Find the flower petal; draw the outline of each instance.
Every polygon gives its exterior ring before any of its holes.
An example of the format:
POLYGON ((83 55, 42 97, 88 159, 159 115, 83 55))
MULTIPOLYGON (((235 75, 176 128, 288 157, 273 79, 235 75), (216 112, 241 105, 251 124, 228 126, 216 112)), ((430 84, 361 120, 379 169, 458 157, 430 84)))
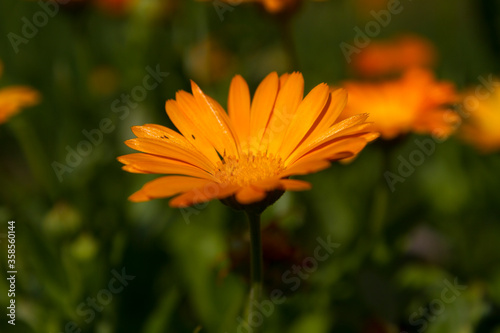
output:
POLYGON ((236 199, 239 203, 244 205, 254 203, 263 200, 266 196, 266 192, 262 190, 260 190, 251 186, 245 186, 240 189, 236 194, 236 199))
POLYGON ((202 178, 210 178, 211 174, 204 170, 196 166, 178 160, 174 160, 154 155, 140 153, 136 153, 118 157, 117 159, 131 169, 127 169, 127 171, 135 170, 132 172, 141 173, 170 174, 179 174, 202 178))
POLYGON ((142 174, 147 173, 142 170, 129 165, 124 165, 123 167, 122 165, 122 170, 132 173, 137 173, 142 174))
MULTIPOLYGON (((133 126, 132 129, 133 133, 139 138, 149 138, 158 139, 166 142, 166 143, 175 145, 181 148, 191 152, 196 155, 206 155, 201 151, 199 150, 181 134, 171 129, 164 126, 153 124, 146 124, 142 126, 133 126)), ((217 162, 219 158, 215 153, 212 147, 211 149, 216 157, 217 162)))
POLYGON ((240 75, 236 75, 232 80, 230 87, 228 99, 228 113, 236 134, 240 142, 246 142, 250 133, 250 95, 248 86, 245 80, 240 75))
POLYGON ((339 88, 330 92, 330 102, 325 112, 325 113, 316 126, 313 125, 314 129, 309 137, 314 138, 318 135, 322 133, 332 126, 344 109, 347 103, 348 97, 347 90, 343 88, 339 88))
POLYGON ((138 137, 149 138, 162 139, 166 139, 187 149, 195 150, 194 146, 181 134, 167 127, 155 124, 146 124, 142 126, 134 126, 131 128, 133 133, 138 137))
POLYGON ((20 111, 21 108, 27 107, 35 105, 39 102, 40 98, 40 94, 35 90, 29 87, 25 86, 12 86, 6 88, 0 89, 0 124, 5 122, 9 118, 20 111))
POLYGON ((365 122, 369 115, 367 114, 358 114, 333 125, 324 133, 314 140, 310 145, 315 145, 319 143, 329 139, 336 134, 344 130, 365 122))
POLYGON ((286 158, 294 150, 304 137, 310 130, 312 126, 320 115, 329 97, 329 87, 325 84, 320 84, 313 89, 304 99, 300 104, 291 122, 286 131, 279 153, 282 157, 286 158))
POLYGON ((198 152, 189 151, 163 140, 146 138, 136 138, 125 141, 125 144, 131 148, 142 152, 165 157, 167 158, 179 160, 196 166, 202 169, 209 171, 213 170, 214 166, 205 156, 198 152))
POLYGON ((297 161, 298 162, 315 161, 319 159, 330 160, 337 160, 341 159, 348 158, 357 154, 366 146, 367 142, 364 138, 354 137, 347 138, 335 139, 331 142, 327 142, 322 146, 316 148, 300 157, 297 161))
POLYGON ((283 87, 286 83, 290 76, 290 74, 289 73, 285 73, 283 74, 279 77, 279 81, 280 87, 283 87))
MULTIPOLYGON (((315 138, 310 140, 307 144, 303 144, 299 147, 290 155, 286 161, 287 165, 289 165, 299 159, 300 157, 325 143, 330 141, 334 138, 338 138, 336 134, 340 133, 344 130, 357 125, 365 122, 369 114, 359 114, 361 115, 356 115, 342 121, 333 125, 325 132, 315 138)), ((361 132, 360 135, 365 133, 361 132)))
POLYGON ((136 202, 143 201, 147 201, 152 199, 169 197, 182 192, 188 191, 194 188, 199 187, 212 182, 211 180, 182 176, 165 176, 156 179, 145 184, 141 189, 130 196, 129 200, 136 202))
POLYGON ((327 168, 332 164, 326 160, 317 160, 309 159, 311 160, 296 162, 289 166, 289 167, 279 174, 279 177, 282 178, 295 175, 303 175, 317 172, 323 170, 327 168))
POLYGON ((193 189, 176 197, 169 201, 169 205, 172 207, 182 208, 194 205, 198 203, 209 201, 215 199, 222 199, 232 195, 241 187, 233 185, 223 185, 215 182, 211 182, 204 185, 204 186, 193 189))
POLYGON ((299 106, 303 99, 304 81, 302 74, 294 71, 289 77, 283 87, 280 87, 274 108, 264 135, 261 142, 261 146, 272 155, 276 155, 283 142, 286 132, 296 113, 299 106))
POLYGON ((280 182, 284 190, 297 191, 310 190, 312 187, 310 183, 305 181, 293 179, 281 179, 280 182))
POLYGON ((197 113, 191 114, 197 119, 196 123, 204 132, 208 141, 210 141, 220 154, 221 155, 238 156, 238 151, 235 136, 228 116, 219 103, 205 95, 198 85, 193 81, 191 81, 191 85, 194 97, 198 105, 197 113))
POLYGON ((138 191, 129 196, 128 199, 129 200, 133 202, 143 202, 151 200, 151 198, 146 195, 142 189, 138 191))
POLYGON ((251 185, 259 190, 266 191, 271 191, 277 189, 281 187, 279 178, 273 178, 269 179, 263 180, 253 183, 251 185))
POLYGON ((254 141, 250 142, 250 147, 255 151, 257 151, 259 147, 261 139, 264 134, 272 111, 277 97, 279 86, 279 79, 276 72, 271 72, 259 85, 252 100, 250 115, 250 136, 254 141))
POLYGON ((4 107, 13 107, 18 108, 23 107, 32 106, 39 103, 41 97, 39 92, 27 86, 10 86, 0 90, 1 106, 4 107))
POLYGON ((158 198, 163 198, 172 196, 179 193, 189 191, 195 188, 199 188, 207 185, 214 182, 210 180, 183 176, 165 176, 156 179, 147 183, 142 187, 141 191, 151 199, 158 198))
MULTIPOLYGON (((196 125, 196 120, 190 115, 196 110, 190 110, 186 111, 183 109, 188 108, 185 103, 181 104, 177 101, 173 100, 168 100, 165 105, 166 111, 171 121, 182 134, 192 145, 209 159, 212 163, 216 164, 220 159, 214 147, 205 137, 196 125)), ((194 107, 191 102, 190 107, 194 107)), ((179 98, 179 92, 177 97, 179 98)))

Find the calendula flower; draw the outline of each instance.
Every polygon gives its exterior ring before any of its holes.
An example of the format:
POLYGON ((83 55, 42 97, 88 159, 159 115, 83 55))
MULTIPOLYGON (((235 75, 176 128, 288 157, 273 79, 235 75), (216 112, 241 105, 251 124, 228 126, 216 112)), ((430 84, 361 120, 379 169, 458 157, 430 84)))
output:
POLYGON ((159 125, 136 126, 132 129, 137 138, 125 141, 129 147, 142 152, 118 157, 119 161, 125 164, 124 170, 137 173, 169 174, 146 184, 128 199, 135 201, 145 201, 153 199, 175 196, 169 203, 174 207, 184 207, 214 199, 224 199, 235 208, 246 209, 248 205, 275 200, 286 190, 296 191, 309 189, 311 185, 304 181, 289 178, 290 176, 307 174, 327 168, 331 161, 349 158, 359 153, 367 143, 377 137, 367 122, 368 114, 359 114, 339 122, 337 118, 346 104, 347 96, 344 89, 331 91, 327 84, 319 84, 303 99, 304 80, 301 73, 284 74, 280 78, 274 71, 262 81, 251 100, 248 85, 239 74, 231 82, 228 99, 228 113, 214 100, 203 93, 196 83, 191 82, 192 94, 184 91, 177 92, 176 99, 166 101, 166 112, 180 133, 159 125))
MULTIPOLYGON (((35 90, 29 87, 25 86, 11 86, 4 88, 0 89, 0 124, 4 123, 11 117, 19 112, 22 108, 31 106, 36 105, 39 101, 40 97, 39 93, 35 90)), ((0 77, 3 69, 3 66, 0 62, 0 77)))
POLYGON ((500 150, 500 92, 498 88, 500 81, 495 82, 496 87, 489 92, 485 97, 484 91, 480 99, 475 91, 471 93, 472 99, 467 97, 464 100, 464 116, 465 120, 458 134, 467 142, 473 145, 480 151, 484 153, 489 153, 495 151, 500 150))
POLYGON ((370 118, 374 123, 375 130, 379 132, 384 139, 391 139, 399 135, 412 132, 437 135, 441 137, 446 137, 456 128, 456 124, 459 120, 459 116, 450 111, 451 105, 457 102, 459 98, 452 83, 444 81, 436 81, 432 73, 428 70, 415 69, 407 71, 400 79, 377 82, 362 82, 348 81, 343 84, 349 95, 349 101, 342 117, 346 117, 361 113, 370 112, 370 118))
POLYGON ((367 47, 362 49, 360 53, 353 54, 352 59, 352 67, 358 73, 365 76, 380 76, 401 73, 411 68, 420 68, 431 67, 436 61, 436 51, 432 43, 426 39, 415 35, 402 35, 392 39, 381 41, 372 41, 367 47))

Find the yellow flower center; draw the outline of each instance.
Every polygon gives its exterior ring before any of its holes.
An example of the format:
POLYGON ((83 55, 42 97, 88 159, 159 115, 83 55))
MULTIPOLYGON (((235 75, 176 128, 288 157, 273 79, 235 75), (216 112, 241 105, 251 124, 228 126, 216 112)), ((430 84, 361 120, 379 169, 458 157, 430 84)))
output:
POLYGON ((275 177, 284 169, 281 158, 267 155, 261 153, 251 154, 243 154, 238 157, 231 156, 229 157, 224 157, 218 164, 214 174, 215 177, 219 183, 243 186, 263 180, 275 177))

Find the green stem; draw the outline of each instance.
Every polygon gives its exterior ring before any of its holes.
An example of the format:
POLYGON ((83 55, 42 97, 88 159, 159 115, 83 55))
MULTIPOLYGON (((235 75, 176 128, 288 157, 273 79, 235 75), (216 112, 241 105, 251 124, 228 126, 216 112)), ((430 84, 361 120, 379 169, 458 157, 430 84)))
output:
MULTIPOLYGON (((255 304, 258 303, 261 295, 262 287, 262 248, 260 224, 260 220, 261 216, 260 213, 246 212, 248 218, 250 230, 250 244, 251 266, 251 286, 247 314, 248 312, 247 321, 250 327, 252 322, 250 319, 254 316, 253 312, 255 311, 255 304)), ((258 332, 258 327, 252 327, 254 333, 258 332)))

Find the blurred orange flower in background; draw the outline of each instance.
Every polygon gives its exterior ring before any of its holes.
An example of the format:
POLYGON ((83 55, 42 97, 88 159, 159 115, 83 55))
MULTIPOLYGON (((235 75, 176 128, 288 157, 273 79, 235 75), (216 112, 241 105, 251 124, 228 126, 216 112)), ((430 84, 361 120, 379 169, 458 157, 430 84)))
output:
POLYGON ((434 65, 437 57, 437 53, 433 44, 428 40, 422 37, 415 35, 408 34, 406 35, 401 35, 392 39, 377 41, 373 41, 358 54, 353 54, 351 66, 358 73, 364 76, 381 76, 400 73, 408 69, 416 67, 430 67, 434 65))
POLYGON ((384 139, 392 139, 399 135, 411 132, 439 135, 441 137, 450 135, 459 120, 459 116, 451 111, 451 105, 458 102, 459 98, 452 83, 444 81, 436 81, 432 72, 421 69, 408 70, 400 79, 377 82, 365 82, 347 81, 342 85, 348 90, 349 98, 346 108, 340 117, 345 118, 360 113, 370 113, 370 120, 374 122, 374 127, 384 139))
POLYGON ((496 80, 496 88, 485 98, 477 98, 473 100, 477 103, 472 104, 464 103, 464 115, 465 121, 460 128, 459 135, 463 140, 473 145, 480 151, 484 153, 489 153, 495 151, 500 150, 500 90, 499 92, 500 81, 496 80))
MULTIPOLYGON (((35 90, 29 87, 25 86, 13 86, 0 89, 0 124, 4 123, 11 117, 19 112, 22 108, 32 106, 38 104, 40 99, 40 94, 35 90)), ((3 69, 3 65, 0 61, 0 76, 2 75, 3 69)))
MULTIPOLYGON (((274 14, 286 11, 292 11, 296 9, 304 0, 241 0, 237 1, 233 0, 219 0, 233 6, 239 5, 239 4, 244 2, 251 3, 249 2, 259 3, 270 13, 274 14)), ((325 0, 311 0, 318 2, 323 1, 327 1, 325 0)), ((211 1, 209 0, 197 0, 200 1, 211 1)))
POLYGON ((297 7, 301 1, 302 0, 244 0, 247 2, 257 2, 261 3, 268 12, 273 13, 277 13, 282 11, 286 9, 292 9, 297 7))
POLYGON ((262 3, 266 10, 271 13, 275 13, 280 12, 286 9, 294 9, 300 4, 301 0, 252 0, 262 3))
POLYGON ((136 173, 170 174, 147 183, 129 198, 133 201, 144 201, 178 195, 169 202, 172 207, 184 207, 214 199, 230 198, 237 205, 259 204, 276 195, 276 191, 292 190, 306 190, 310 188, 310 183, 287 178, 293 175, 301 175, 319 171, 328 167, 331 161, 352 157, 359 153, 367 143, 378 136, 366 121, 368 114, 359 114, 340 122, 336 121, 345 106, 347 96, 344 88, 332 91, 325 83, 317 86, 303 99, 304 80, 301 73, 284 74, 280 78, 274 71, 262 81, 251 100, 248 85, 239 74, 231 82, 228 99, 228 113, 214 100, 206 94, 192 81, 192 94, 182 91, 177 92, 175 100, 167 100, 166 105, 167 114, 180 133, 159 125, 136 126, 132 129, 137 138, 126 141, 127 146, 144 153, 128 154, 117 159, 124 164, 123 170, 136 173))
POLYGON ((230 77, 233 68, 235 67, 236 61, 231 53, 225 49, 212 37, 206 37, 195 44, 188 49, 184 58, 184 63, 188 74, 195 80, 204 84, 213 83, 225 78, 230 77))

